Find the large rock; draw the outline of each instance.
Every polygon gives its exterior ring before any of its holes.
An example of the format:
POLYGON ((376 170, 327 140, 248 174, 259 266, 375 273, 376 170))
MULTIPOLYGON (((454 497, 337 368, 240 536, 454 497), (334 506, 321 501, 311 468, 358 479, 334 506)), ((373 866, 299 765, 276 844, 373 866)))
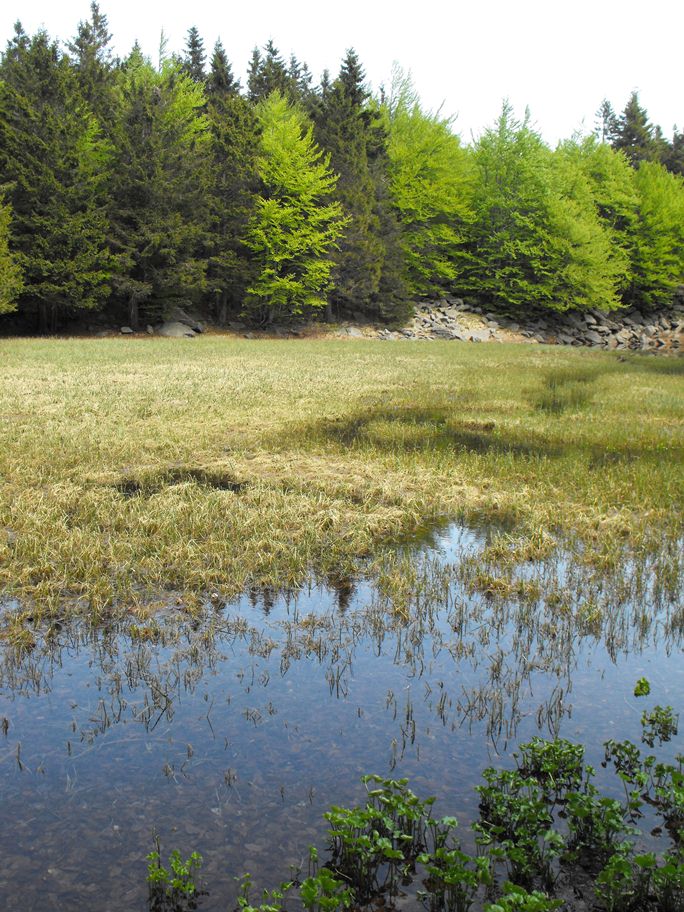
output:
POLYGON ((194 338, 197 333, 187 325, 178 321, 169 321, 162 324, 157 331, 160 336, 172 338, 194 338))
POLYGON ((190 314, 180 306, 177 305, 172 308, 168 314, 168 323, 180 323, 190 328, 196 333, 202 333, 204 330, 203 324, 194 316, 190 314))

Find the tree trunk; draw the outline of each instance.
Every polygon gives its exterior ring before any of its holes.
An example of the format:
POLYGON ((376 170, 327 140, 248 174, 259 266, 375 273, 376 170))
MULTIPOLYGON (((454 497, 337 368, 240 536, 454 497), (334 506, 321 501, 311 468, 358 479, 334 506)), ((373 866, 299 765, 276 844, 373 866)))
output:
POLYGON ((46 335, 48 331, 48 308, 46 302, 38 302, 37 323, 37 331, 39 335, 46 335))
POLYGON ((221 292, 218 309, 217 319, 220 326, 225 326, 227 321, 228 299, 228 294, 225 290, 221 292))
POLYGON ((132 295, 129 301, 129 320, 130 326, 134 331, 138 331, 139 327, 139 305, 138 298, 134 295, 132 295))

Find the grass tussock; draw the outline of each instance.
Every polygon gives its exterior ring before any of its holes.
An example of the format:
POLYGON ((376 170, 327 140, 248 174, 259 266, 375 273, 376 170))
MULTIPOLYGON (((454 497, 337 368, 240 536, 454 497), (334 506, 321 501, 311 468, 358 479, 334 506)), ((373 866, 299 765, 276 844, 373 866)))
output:
POLYGON ((575 537, 585 559, 609 566, 625 554, 655 552, 682 536, 684 440, 683 362, 593 352, 526 347, 360 342, 248 342, 215 336, 197 339, 191 347, 178 340, 8 340, 0 343, 4 375, 0 389, 0 594, 22 599, 35 615, 87 610, 99 617, 117 607, 132 608, 167 590, 190 594, 217 590, 228 596, 250 586, 293 586, 312 573, 328 579, 352 576, 363 560, 449 517, 495 526, 510 537, 492 543, 511 562, 544 555, 559 537, 575 537))

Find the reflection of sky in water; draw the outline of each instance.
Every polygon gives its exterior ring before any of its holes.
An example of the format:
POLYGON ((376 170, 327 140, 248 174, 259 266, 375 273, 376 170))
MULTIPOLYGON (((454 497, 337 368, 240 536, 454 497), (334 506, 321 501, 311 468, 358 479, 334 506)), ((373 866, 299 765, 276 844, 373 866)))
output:
MULTIPOLYGON (((217 612, 210 608, 196 627, 169 614, 164 624, 165 645, 139 642, 120 634, 65 628, 16 665, 6 655, 0 669, 0 716, 9 719, 8 734, 0 737, 1 826, 0 831, 0 902, 5 909, 131 909, 145 906, 145 855, 152 847, 153 829, 160 834, 163 852, 200 850, 205 860, 202 873, 212 892, 203 908, 226 909, 236 896, 233 876, 250 869, 258 886, 273 886, 303 859, 310 841, 323 846, 325 808, 362 801, 361 775, 370 772, 408 776, 419 795, 439 794, 441 812, 456 812, 464 822, 477 813, 474 786, 488 763, 509 763, 514 744, 536 733, 561 735, 600 746, 608 737, 638 737, 642 704, 630 696, 636 679, 644 674, 652 683, 654 702, 680 704, 683 679, 678 636, 667 622, 674 608, 665 604, 649 626, 642 621, 642 591, 611 607, 611 622, 575 638, 576 621, 550 617, 544 605, 505 604, 467 593, 454 572, 445 591, 444 567, 478 545, 477 536, 457 528, 435 533, 421 551, 426 577, 439 582, 419 595, 421 622, 412 608, 409 623, 387 623, 388 605, 363 582, 350 591, 313 588, 292 598, 252 595, 217 612)), ((589 582, 578 570, 559 563, 527 568, 521 575, 564 587, 574 606, 593 600, 610 604, 610 587, 589 582)), ((598 767, 603 751, 593 746, 587 758, 598 767)))

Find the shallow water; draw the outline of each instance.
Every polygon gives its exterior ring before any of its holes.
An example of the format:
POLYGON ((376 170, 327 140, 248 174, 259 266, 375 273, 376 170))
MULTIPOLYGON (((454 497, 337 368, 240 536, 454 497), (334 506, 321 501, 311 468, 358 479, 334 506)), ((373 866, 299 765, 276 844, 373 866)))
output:
MULTIPOLYGON (((172 607, 153 624, 94 630, 78 623, 39 633, 36 649, 20 657, 6 649, 0 660, 0 721, 7 719, 7 733, 0 732, 0 907, 7 910, 146 909, 145 857, 158 833, 164 855, 174 848, 203 854, 202 879, 209 891, 202 909, 231 909, 237 893, 234 877, 250 870, 257 888, 275 885, 305 859, 309 843, 325 847, 324 811, 331 805, 363 801, 360 775, 370 772, 408 776, 417 794, 438 794, 440 811, 457 814, 464 825, 477 815, 475 786, 487 764, 511 765, 514 745, 538 733, 588 742, 587 760, 598 766, 608 737, 639 739, 642 703, 631 696, 635 680, 643 675, 652 683, 652 703, 682 705, 682 610, 678 593, 662 594, 654 584, 649 568, 627 566, 620 578, 597 580, 565 556, 521 568, 518 579, 540 583, 535 598, 493 598, 473 592, 463 560, 480 552, 487 534, 453 525, 411 552, 419 571, 403 600, 365 582, 279 595, 252 593, 229 605, 209 603, 200 619, 191 619, 172 607)), ((681 747, 672 742, 663 754, 670 757, 681 747)))

